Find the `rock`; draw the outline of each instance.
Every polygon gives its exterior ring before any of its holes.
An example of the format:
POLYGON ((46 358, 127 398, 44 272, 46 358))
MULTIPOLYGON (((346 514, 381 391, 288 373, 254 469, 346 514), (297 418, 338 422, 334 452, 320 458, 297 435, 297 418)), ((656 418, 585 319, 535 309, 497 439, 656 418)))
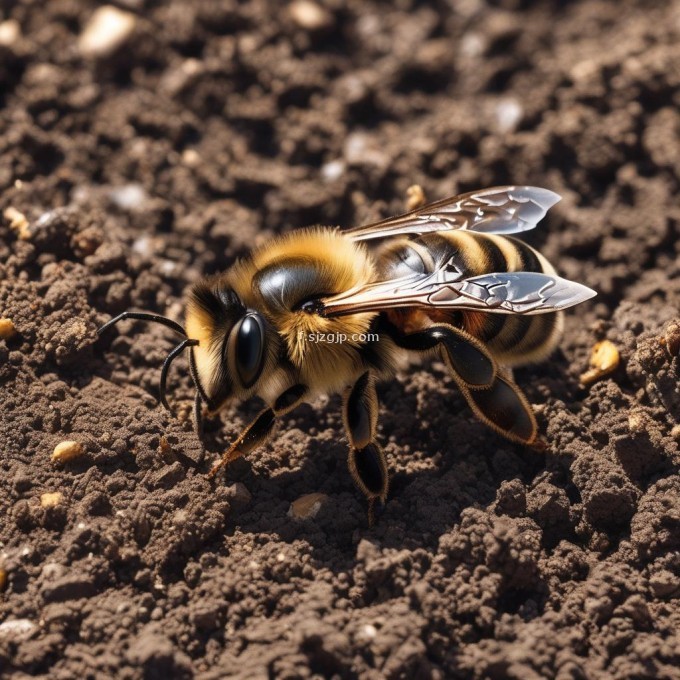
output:
POLYGON ((288 516, 298 519, 311 519, 316 516, 324 503, 328 500, 328 495, 321 493, 311 493, 302 496, 292 502, 288 512, 288 516))

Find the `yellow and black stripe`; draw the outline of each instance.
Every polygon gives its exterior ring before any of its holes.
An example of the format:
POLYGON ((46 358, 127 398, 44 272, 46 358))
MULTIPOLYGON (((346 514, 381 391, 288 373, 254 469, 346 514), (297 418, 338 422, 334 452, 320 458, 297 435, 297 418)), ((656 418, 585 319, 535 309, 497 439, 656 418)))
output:
MULTIPOLYGON (((463 231, 450 231, 422 235, 413 240, 413 244, 421 254, 424 249, 429 257, 423 258, 426 271, 431 271, 445 262, 459 270, 463 278, 496 272, 509 272, 522 271, 555 274, 554 269, 545 258, 525 243, 512 237, 463 231)), ((460 327, 484 343, 499 362, 506 366, 516 366, 542 360, 553 350, 560 338, 564 315, 560 312, 529 316, 471 311, 455 311, 438 310, 432 313, 427 314, 434 320, 460 327)))

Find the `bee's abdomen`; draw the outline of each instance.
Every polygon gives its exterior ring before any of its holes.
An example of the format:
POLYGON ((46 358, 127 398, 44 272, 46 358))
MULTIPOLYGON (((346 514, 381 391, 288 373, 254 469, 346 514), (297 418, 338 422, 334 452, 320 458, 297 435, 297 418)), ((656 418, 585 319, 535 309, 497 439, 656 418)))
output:
MULTIPOLYGON (((494 272, 526 271, 553 274, 554 270, 545 258, 523 242, 513 238, 465 231, 452 231, 427 234, 396 244, 379 259, 382 277, 403 276, 410 271, 430 272, 444 264, 460 270, 462 279, 494 272)), ((454 312, 441 309, 426 313, 433 321, 448 323, 464 329, 485 343, 494 356, 504 365, 513 366, 540 360, 546 357, 559 341, 563 321, 561 312, 530 316, 526 316, 470 311, 454 312)))

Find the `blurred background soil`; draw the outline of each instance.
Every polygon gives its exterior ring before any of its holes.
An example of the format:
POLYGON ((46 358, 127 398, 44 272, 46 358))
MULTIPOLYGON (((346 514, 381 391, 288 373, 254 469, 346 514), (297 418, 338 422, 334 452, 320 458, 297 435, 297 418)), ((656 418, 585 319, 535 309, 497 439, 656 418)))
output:
POLYGON ((0 664, 2 677, 239 678, 680 678, 680 426, 680 248, 680 2, 532 2, 528 0, 243 2, 123 0, 105 10, 82 0, 3 0, 0 20, 0 315, 14 323, 0 342, 0 664), (419 182, 430 199, 498 184, 534 184, 558 191, 564 199, 528 239, 556 264, 561 274, 597 289, 600 296, 569 313, 564 342, 549 362, 517 372, 550 446, 543 455, 504 441, 474 419, 439 361, 380 386, 380 433, 392 472, 389 502, 375 527, 367 529, 364 503, 346 470, 346 450, 337 396, 299 409, 285 419, 274 441, 211 481, 205 472, 260 405, 251 402, 209 421, 202 446, 190 426, 191 385, 185 360, 177 361, 170 379, 176 418, 156 406, 160 364, 176 340, 164 327, 128 322, 97 342, 96 327, 128 307, 183 317, 183 290, 198 277, 224 268, 266 236, 315 223, 349 226, 404 210, 406 188, 419 182), (579 385, 593 345, 606 338, 622 356, 617 370, 586 388, 579 385), (80 442, 84 453, 67 463, 50 460, 54 447, 65 439, 80 442), (292 502, 309 493, 320 493, 318 514, 305 518, 292 502))

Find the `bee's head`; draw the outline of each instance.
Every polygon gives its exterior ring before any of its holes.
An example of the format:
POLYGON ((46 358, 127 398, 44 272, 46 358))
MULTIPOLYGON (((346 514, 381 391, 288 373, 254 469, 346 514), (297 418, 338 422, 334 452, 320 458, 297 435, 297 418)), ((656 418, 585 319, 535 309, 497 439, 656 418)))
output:
POLYGON ((187 336, 199 343, 191 349, 192 374, 198 390, 211 412, 216 411, 220 406, 233 397, 244 398, 255 392, 255 387, 264 372, 271 343, 271 333, 263 316, 255 310, 247 308, 232 289, 216 278, 208 278, 194 285, 189 295, 186 320, 187 336))

